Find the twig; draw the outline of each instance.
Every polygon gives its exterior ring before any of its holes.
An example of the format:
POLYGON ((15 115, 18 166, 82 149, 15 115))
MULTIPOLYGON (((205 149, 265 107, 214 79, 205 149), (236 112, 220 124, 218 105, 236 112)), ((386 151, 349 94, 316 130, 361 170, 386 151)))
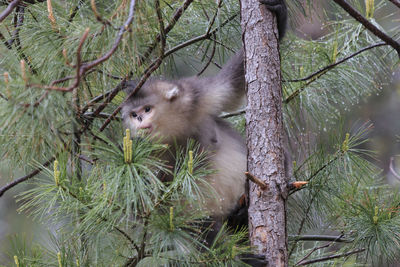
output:
POLYGON ((291 190, 304 188, 302 187, 305 185, 309 183, 306 181, 294 181, 296 182, 292 182, 288 184, 288 189, 291 190))
POLYGON ((116 80, 123 80, 124 78, 125 77, 121 77, 110 74, 98 69, 92 69, 92 72, 97 72, 101 74, 105 75, 110 78, 116 80))
POLYGON ((68 19, 68 22, 71 23, 79 10, 84 1, 85 0, 79 0, 77 4, 71 14, 68 19))
MULTIPOLYGON (((297 82, 306 81, 311 79, 317 76, 321 76, 326 73, 327 73, 328 70, 332 69, 338 65, 356 56, 361 53, 376 47, 388 45, 386 43, 382 42, 376 44, 365 47, 354 53, 332 64, 328 65, 317 71, 311 74, 306 77, 300 79, 288 80, 282 81, 285 82, 297 82)), ((301 92, 305 90, 306 87, 302 87, 294 92, 288 97, 284 100, 284 103, 287 104, 300 94, 301 92)))
POLYGON ((91 7, 94 14, 97 20, 101 23, 106 26, 109 25, 107 26, 112 26, 110 22, 111 21, 105 20, 104 20, 98 12, 97 9, 95 2, 95 0, 91 0, 90 3, 91 1, 91 7))
MULTIPOLYGON (((322 166, 316 171, 307 178, 306 181, 309 182, 314 178, 321 172, 331 164, 338 159, 341 154, 340 152, 336 152, 336 155, 328 162, 322 166)), ((296 192, 301 189, 300 187, 300 189, 296 189, 290 192, 289 195, 290 195, 296 192)))
POLYGON ((124 24, 124 25, 120 27, 120 30, 116 39, 111 49, 105 54, 101 57, 97 59, 90 62, 84 63, 83 70, 84 71, 86 71, 109 59, 111 56, 116 50, 118 46, 121 41, 124 34, 129 28, 129 27, 133 20, 134 16, 134 12, 135 0, 131 0, 129 9, 129 13, 128 18, 124 24))
POLYGON ((8 42, 7 40, 1 32, 0 33, 0 38, 3 43, 9 50, 13 48, 12 47, 8 42))
POLYGON ((355 254, 360 253, 365 251, 365 249, 364 248, 360 249, 359 249, 351 251, 346 253, 333 255, 325 257, 315 259, 304 262, 298 265, 301 266, 302 266, 318 262, 328 261, 329 260, 337 258, 346 257, 355 254))
POLYGON ((209 23, 208 30, 207 28, 206 34, 209 34, 213 25, 215 21, 219 11, 222 5, 222 0, 218 0, 217 8, 215 12, 213 17, 209 23))
POLYGON ((103 94, 95 97, 88 102, 82 109, 82 113, 84 113, 92 106, 96 103, 101 101, 108 97, 111 94, 116 90, 118 89, 118 90, 117 94, 121 89, 123 89, 118 86, 111 90, 110 90, 103 94))
MULTIPOLYGON (((200 76, 208 67, 211 63, 215 54, 216 48, 216 41, 213 41, 213 46, 211 54, 208 58, 208 59, 207 63, 204 66, 197 74, 197 76, 200 76)), ((207 51, 206 52, 207 54, 207 51)))
MULTIPOLYGON (((300 235, 302 231, 307 217, 311 209, 313 203, 316 198, 317 192, 318 194, 321 189, 322 188, 318 188, 313 194, 309 202, 308 201, 308 206, 300 223, 300 225, 297 232, 297 235, 300 235)), ((290 250, 289 249, 288 258, 289 256, 289 259, 292 254, 297 245, 298 241, 299 240, 294 240, 293 244, 290 250)))
POLYGON ((268 187, 269 186, 262 181, 253 175, 248 172, 245 172, 246 177, 253 182, 259 186, 262 190, 266 190, 268 187))
POLYGON ((17 20, 15 24, 15 30, 13 31, 12 38, 9 42, 10 46, 14 41, 14 39, 16 43, 15 45, 19 54, 20 58, 22 58, 28 65, 30 69, 30 70, 33 74, 37 74, 37 72, 30 60, 24 53, 22 50, 22 47, 19 35, 20 28, 22 27, 24 20, 25 7, 20 5, 21 6, 18 6, 16 10, 16 14, 17 20))
POLYGON ((394 169, 394 165, 393 163, 394 159, 392 156, 390 159, 390 163, 389 168, 394 177, 398 179, 400 182, 400 176, 394 169))
POLYGON ((140 249, 139 248, 135 243, 133 239, 125 232, 119 228, 115 226, 114 225, 114 229, 118 231, 120 233, 126 238, 128 239, 128 240, 136 250, 139 254, 140 249))
POLYGON ((159 26, 160 34, 159 32, 160 38, 160 44, 161 42, 160 49, 160 57, 163 57, 164 55, 166 43, 166 37, 165 33, 164 24, 160 7, 160 3, 159 0, 155 0, 156 13, 157 15, 159 26))
MULTIPOLYGON (((74 193, 63 185, 59 185, 59 187, 69 194, 72 197, 76 200, 78 201, 85 206, 86 209, 92 210, 92 207, 90 206, 84 201, 74 193)), ((111 226, 126 238, 128 239, 128 240, 133 246, 137 251, 139 254, 139 248, 135 243, 133 239, 125 232, 116 226, 111 226)), ((106 222, 108 221, 108 219, 99 214, 96 214, 100 219, 106 222)))
POLYGON ((358 21, 366 28, 376 36, 396 50, 400 58, 400 43, 397 42, 389 36, 380 30, 367 19, 363 17, 363 16, 344 0, 334 0, 337 4, 341 6, 345 11, 355 19, 358 21))
POLYGON ((21 0, 13 0, 7 7, 0 15, 0 24, 14 9, 15 8, 17 7, 20 1, 21 0))
POLYGON ((297 262, 294 266, 299 266, 301 262, 305 261, 307 259, 316 251, 321 249, 326 248, 332 245, 334 243, 330 242, 332 243, 328 243, 324 245, 323 245, 313 248, 310 252, 297 262))
MULTIPOLYGON (((87 112, 82 115, 85 117, 90 118, 94 118, 94 117, 107 119, 111 114, 103 113, 99 113, 96 115, 95 116, 94 112, 87 112)), ((118 121, 122 121, 122 118, 117 116, 116 115, 113 119, 118 121)))
POLYGON ((397 0, 388 0, 391 2, 399 8, 400 8, 400 2, 397 0))
POLYGON ((53 157, 52 156, 49 160, 42 164, 42 166, 36 169, 32 172, 11 182, 8 184, 0 188, 0 197, 7 191, 9 190, 15 186, 35 176, 40 173, 43 169, 45 167, 46 167, 56 159, 53 157))
POLYGON ((173 53, 185 47, 195 43, 203 40, 208 39, 220 29, 226 25, 229 22, 235 18, 239 14, 235 14, 233 15, 227 19, 216 28, 213 30, 209 32, 209 34, 206 33, 202 35, 191 39, 172 48, 165 53, 165 56, 168 56, 173 53))
POLYGON ((347 239, 342 239, 343 235, 336 236, 320 235, 292 235, 290 236, 289 234, 289 241, 294 241, 292 240, 301 241, 331 241, 341 243, 350 243, 354 241, 347 239))
POLYGON ((50 86, 43 85, 37 84, 30 84, 29 87, 36 87, 43 88, 48 90, 52 90, 65 92, 69 92, 79 86, 81 76, 85 73, 80 72, 82 68, 81 57, 81 50, 84 43, 87 38, 90 29, 88 28, 87 28, 82 36, 80 41, 78 47, 76 55, 77 59, 76 68, 76 76, 68 76, 58 80, 52 82, 50 86), (71 86, 67 87, 61 87, 53 86, 57 83, 63 82, 73 78, 75 78, 75 81, 71 86))
POLYGON ((236 116, 241 115, 246 113, 246 111, 247 110, 243 109, 235 112, 225 114, 220 116, 220 118, 227 118, 236 116))
MULTIPOLYGON (((133 20, 134 12, 135 0, 131 0, 129 9, 129 13, 128 18, 125 22, 123 26, 121 26, 119 32, 115 41, 111 49, 98 59, 88 62, 81 63, 81 57, 80 52, 84 42, 86 40, 88 32, 87 28, 85 32, 80 41, 79 46, 77 52, 77 59, 76 70, 77 68, 74 84, 69 87, 65 88, 66 87, 60 87, 32 84, 31 87, 37 87, 52 90, 67 92, 71 91, 79 86, 81 78, 91 69, 109 59, 116 50, 120 43, 125 32, 128 31, 129 27, 133 20)), ((58 81, 66 79, 67 80, 71 79, 70 76, 57 80, 58 81)), ((54 80, 51 84, 55 84, 54 80)))
POLYGON ((4 100, 8 101, 8 98, 1 93, 0 94, 0 98, 4 99, 4 100))
MULTIPOLYGON (((171 21, 166 27, 164 30, 164 34, 168 34, 173 28, 184 12, 189 6, 193 1, 194 0, 186 0, 181 7, 177 9, 172 17, 171 21)), ((138 60, 140 65, 148 58, 155 48, 160 41, 161 40, 161 36, 162 35, 158 34, 155 39, 155 40, 144 53, 142 57, 138 60)))

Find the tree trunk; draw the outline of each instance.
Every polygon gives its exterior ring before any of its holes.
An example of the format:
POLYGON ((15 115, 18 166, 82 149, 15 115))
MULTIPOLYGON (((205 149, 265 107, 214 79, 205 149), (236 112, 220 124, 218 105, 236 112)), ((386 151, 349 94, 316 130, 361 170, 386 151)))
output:
POLYGON ((280 64, 278 34, 275 16, 256 0, 241 0, 241 22, 245 54, 245 75, 247 87, 247 99, 246 120, 248 155, 248 171, 266 184, 269 188, 262 190, 256 183, 250 182, 249 191, 249 229, 251 245, 257 249, 257 253, 265 256, 269 266, 288 266, 287 246, 286 213, 287 181, 285 176, 282 140, 283 132, 281 102, 282 104, 280 64))

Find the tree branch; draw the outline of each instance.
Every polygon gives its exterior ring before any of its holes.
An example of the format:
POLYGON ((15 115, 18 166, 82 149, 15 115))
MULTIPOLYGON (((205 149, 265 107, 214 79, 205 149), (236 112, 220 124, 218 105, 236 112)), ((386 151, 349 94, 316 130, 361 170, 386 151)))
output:
MULTIPOLYGON (((217 43, 214 39, 213 44, 212 51, 210 57, 209 55, 208 60, 202 69, 198 72, 196 76, 200 76, 208 67, 211 63, 215 54, 216 49, 216 45, 217 43)), ((204 52, 207 53, 207 52, 208 51, 204 52)))
POLYGON ((0 24, 14 9, 15 8, 17 7, 20 1, 21 0, 13 0, 7 7, 0 15, 0 24))
POLYGON ((349 243, 353 242, 352 240, 341 238, 344 236, 342 235, 337 236, 321 235, 289 235, 289 241, 332 241, 340 243, 349 243))
POLYGON ((246 113, 246 110, 244 109, 240 110, 239 110, 235 112, 224 114, 219 117, 221 118, 227 118, 236 116, 241 115, 246 113))
POLYGON ((328 261, 329 260, 337 258, 346 257, 355 254, 360 253, 365 251, 365 249, 363 248, 361 249, 359 249, 351 251, 346 253, 333 255, 325 257, 315 259, 304 262, 298 265, 298 266, 302 266, 318 262, 328 261))
POLYGON ((400 2, 397 0, 388 0, 395 5, 399 8, 400 8, 400 2))
MULTIPOLYGON (((282 81, 285 82, 297 82, 306 81, 314 78, 318 76, 318 78, 332 69, 338 65, 366 51, 376 47, 389 45, 383 42, 379 43, 375 44, 365 47, 354 53, 332 64, 328 65, 317 71, 311 74, 306 77, 300 79, 288 80, 282 81)), ((303 91, 307 88, 304 86, 299 89, 295 91, 283 101, 285 102, 283 103, 287 104, 293 100, 296 97, 303 91)))
MULTIPOLYGON (((134 12, 135 0, 131 0, 129 9, 129 13, 128 17, 123 26, 120 27, 120 30, 114 43, 111 49, 98 59, 88 62, 80 63, 80 51, 83 44, 87 37, 88 29, 86 30, 81 39, 77 52, 77 56, 76 73, 75 80, 74 84, 67 88, 63 87, 57 87, 50 85, 51 86, 35 85, 29 85, 32 87, 37 87, 52 90, 67 92, 71 91, 79 86, 81 78, 91 69, 107 60, 111 57, 118 47, 121 41, 124 34, 128 29, 133 20, 134 16, 134 12)), ((67 80, 71 78, 68 75, 67 77, 57 80, 58 81, 65 79, 67 80)), ((55 84, 54 80, 51 84, 55 84)))
POLYGON ((0 197, 7 191, 14 187, 15 186, 35 176, 41 172, 44 168, 45 167, 47 167, 50 163, 54 161, 56 159, 53 157, 52 156, 49 160, 42 164, 42 166, 36 169, 30 173, 13 181, 6 185, 0 188, 0 197))
POLYGON ((334 2, 341 6, 345 11, 355 19, 358 21, 366 28, 376 36, 396 50, 400 58, 400 43, 397 42, 389 36, 380 30, 367 19, 365 18, 356 10, 344 0, 334 0, 334 2))
MULTIPOLYGON (((181 7, 176 10, 172 18, 170 23, 166 26, 164 30, 164 34, 167 35, 173 28, 184 12, 189 6, 193 1, 194 0, 186 0, 181 7)), ((138 60, 140 65, 148 58, 155 48, 160 41, 161 37, 160 33, 156 36, 155 40, 144 53, 142 57, 138 60)))
POLYGON ((264 190, 268 188, 268 185, 266 184, 262 181, 250 173, 249 172, 245 172, 246 177, 254 183, 257 184, 260 188, 260 189, 264 190))

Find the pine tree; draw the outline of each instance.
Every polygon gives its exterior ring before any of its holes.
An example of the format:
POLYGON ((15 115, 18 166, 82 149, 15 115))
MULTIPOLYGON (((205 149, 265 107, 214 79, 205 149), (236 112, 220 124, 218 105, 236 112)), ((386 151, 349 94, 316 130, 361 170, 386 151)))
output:
MULTIPOLYGON (((185 149, 178 149, 176 166, 166 166, 159 156, 170 149, 163 144, 145 139, 131 139, 122 127, 118 113, 120 105, 126 96, 122 90, 127 80, 134 79, 138 81, 137 91, 149 77, 160 75, 174 77, 191 68, 191 74, 200 74, 218 68, 240 45, 239 0, 172 1, 26 0, 15 1, 1 0, 0 5, 0 70, 3 76, 0 80, 0 165, 9 167, 11 176, 0 190, 0 199, 10 189, 23 183, 30 184, 30 189, 18 193, 19 211, 57 231, 43 243, 24 240, 22 234, 10 240, 10 250, 3 264, 21 266, 243 266, 237 256, 252 251, 247 239, 247 229, 234 230, 223 227, 211 248, 205 247, 198 227, 207 216, 204 212, 187 213, 202 201, 203 177, 215 171, 204 165, 208 157, 191 141, 185 149), (175 180, 164 184, 156 177, 159 171, 172 172, 175 180), (18 179, 20 172, 27 173, 18 179)), ((393 37, 399 34, 398 28, 385 29, 374 19, 377 11, 388 5, 399 4, 371 0, 350 2, 335 0, 324 7, 332 12, 325 19, 326 34, 317 40, 305 40, 289 33, 280 45, 282 80, 282 102, 284 126, 290 140, 293 165, 292 181, 308 181, 307 185, 291 190, 288 197, 287 224, 289 265, 373 264, 381 266, 398 259, 400 252, 399 240, 400 222, 398 213, 399 197, 397 190, 384 184, 379 170, 374 163, 373 152, 361 149, 371 125, 367 123, 357 130, 337 126, 352 106, 380 91, 398 62, 399 42, 393 37)), ((291 14, 313 12, 312 0, 303 8, 295 1, 287 1, 291 14)), ((243 111, 225 115, 243 132, 243 111)), ((292 14, 291 24, 297 24, 292 14)))

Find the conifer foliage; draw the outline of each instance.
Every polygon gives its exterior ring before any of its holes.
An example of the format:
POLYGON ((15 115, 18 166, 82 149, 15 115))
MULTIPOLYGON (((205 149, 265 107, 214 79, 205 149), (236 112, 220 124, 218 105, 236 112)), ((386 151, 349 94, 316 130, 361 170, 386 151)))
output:
MULTIPOLYGON (((144 138, 132 138, 120 122, 119 109, 126 96, 122 89, 128 80, 137 79, 136 92, 151 76, 206 75, 218 69, 229 56, 241 46, 240 11, 239 0, 221 0, 138 1, 132 0, 105 1, 97 0, 0 0, 0 164, 8 167, 9 178, 1 175, 0 201, 24 184, 30 185, 16 195, 20 212, 41 223, 55 233, 49 234, 44 242, 29 242, 20 235, 0 242, 9 242, 8 250, 0 261, 10 266, 168 266, 244 266, 237 255, 250 252, 246 229, 231 229, 223 227, 211 247, 205 246, 200 229, 209 214, 197 208, 206 198, 217 197, 202 194, 207 185, 202 178, 215 171, 207 165, 208 155, 189 139, 187 148, 176 150, 176 166, 169 166, 159 158, 163 154, 172 152, 165 144, 144 138), (159 180, 159 172, 171 173, 175 179, 168 183, 159 180)), ((362 148, 372 127, 368 122, 356 129, 336 127, 351 107, 379 92, 389 79, 398 59, 399 43, 393 36, 398 36, 399 28, 386 29, 375 20, 375 14, 389 5, 398 8, 395 1, 349 1, 327 1, 324 7, 331 12, 325 19, 325 34, 317 40, 305 40, 289 32, 280 46, 282 65, 284 124, 290 140, 293 165, 292 181, 308 181, 305 186, 292 190, 288 197, 287 224, 289 236, 289 261, 290 265, 375 264, 385 264, 396 260, 400 255, 400 217, 398 213, 400 198, 396 190, 382 183, 380 170, 374 165, 373 153, 362 148)), ((287 1, 291 14, 314 12, 312 1, 301 7, 297 1, 287 1)), ((230 119, 239 130, 243 130, 243 112, 222 115, 230 119)), ((297 24, 295 16, 290 16, 293 27, 297 24)))

